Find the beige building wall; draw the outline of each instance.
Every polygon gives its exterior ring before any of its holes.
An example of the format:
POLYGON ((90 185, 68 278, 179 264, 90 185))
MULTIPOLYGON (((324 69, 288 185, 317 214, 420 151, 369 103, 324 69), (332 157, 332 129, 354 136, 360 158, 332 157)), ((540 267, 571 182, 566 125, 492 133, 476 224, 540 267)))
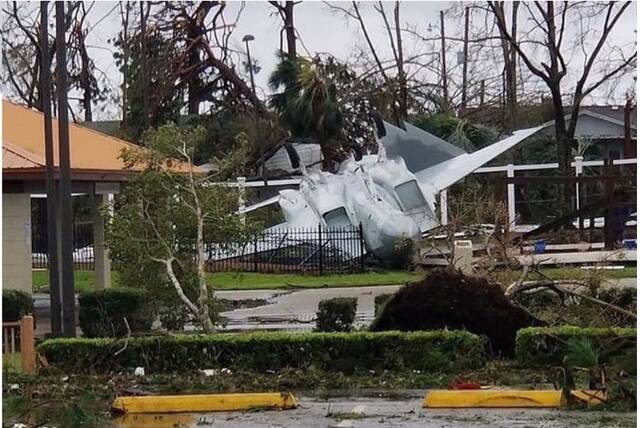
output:
POLYGON ((29 194, 2 194, 2 263, 3 267, 2 278, 2 289, 16 289, 31 293, 32 289, 31 233, 31 202, 29 194))

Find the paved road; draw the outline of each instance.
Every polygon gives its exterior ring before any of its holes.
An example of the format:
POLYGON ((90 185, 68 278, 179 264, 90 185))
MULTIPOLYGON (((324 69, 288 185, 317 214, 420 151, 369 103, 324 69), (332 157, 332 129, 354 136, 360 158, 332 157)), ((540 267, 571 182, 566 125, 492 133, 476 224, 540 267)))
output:
MULTIPOLYGON (((373 319, 374 311, 374 297, 380 294, 395 292, 402 285, 391 285, 389 286, 350 287, 306 289, 302 290, 255 290, 221 291, 216 292, 217 297, 230 300, 259 299, 267 300, 267 305, 244 309, 239 309, 222 313, 229 321, 225 329, 229 330, 272 329, 297 330, 311 330, 314 326, 315 313, 320 300, 336 297, 356 297, 358 301, 356 320, 357 325, 366 325, 373 319)), ((49 331, 49 294, 35 293, 34 298, 35 313, 38 320, 36 334, 40 336, 49 331)), ((636 287, 637 278, 622 278, 608 281, 608 286, 617 287, 636 287)))
MULTIPOLYGON (((422 409, 420 398, 386 400, 371 398, 334 398, 329 400, 301 397, 298 409, 284 411, 242 412, 224 412, 212 414, 190 415, 178 415, 180 426, 189 427, 294 427, 323 428, 332 427, 347 428, 382 427, 461 428, 473 427, 520 428, 529 427, 550 428, 607 427, 636 427, 636 412, 621 413, 577 411, 565 411, 546 409, 422 409)), ((116 422, 117 427, 136 427, 143 426, 143 421, 133 419, 116 422)))
MULTIPOLYGON (((275 295, 268 299, 270 304, 253 308, 242 309, 226 312, 221 314, 230 320, 227 329, 251 329, 255 328, 268 329, 272 328, 287 329, 310 329, 314 327, 313 320, 320 300, 336 297, 354 297, 358 299, 356 319, 358 325, 370 322, 373 318, 374 312, 374 299, 378 294, 392 293, 399 289, 401 285, 392 285, 390 286, 349 287, 310 289, 275 295)), ((246 295, 245 293, 234 294, 228 291, 227 294, 217 293, 218 297, 225 298, 237 298, 246 295)))

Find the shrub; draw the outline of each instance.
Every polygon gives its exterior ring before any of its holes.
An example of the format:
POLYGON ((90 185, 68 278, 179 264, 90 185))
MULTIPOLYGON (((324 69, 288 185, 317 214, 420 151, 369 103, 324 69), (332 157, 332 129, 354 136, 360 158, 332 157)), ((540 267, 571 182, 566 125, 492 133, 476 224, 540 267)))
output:
POLYGON ((407 238, 401 239, 396 242, 392 255, 389 261, 392 268, 397 269, 407 268, 411 262, 411 259, 414 252, 415 244, 414 240, 407 238))
POLYGON ((81 294, 79 298, 79 323, 84 335, 88 337, 117 337, 126 335, 128 331, 124 321, 125 317, 132 332, 149 331, 154 319, 153 307, 149 302, 149 294, 144 290, 128 288, 114 288, 110 289, 92 291, 81 294))
POLYGON ((321 370, 347 372, 409 369, 448 372, 478 368, 485 362, 484 339, 467 332, 454 331, 406 332, 303 333, 265 332, 244 334, 178 335, 132 337, 125 339, 100 338, 96 339, 78 338, 58 338, 45 341, 38 348, 38 352, 45 357, 50 366, 67 372, 104 373, 126 370, 141 366, 150 372, 176 373, 200 370, 206 368, 217 369, 226 368, 236 371, 264 372, 283 369, 302 369, 311 368, 321 370))
POLYGON ((539 321, 511 302, 498 284, 490 283, 487 279, 469 276, 447 270, 435 270, 420 282, 404 286, 389 300, 382 311, 372 324, 371 330, 376 331, 393 330, 410 331, 448 328, 453 329, 466 329, 473 333, 487 336, 494 351, 509 354, 513 352, 517 329, 533 325, 540 325, 539 321))
MULTIPOLYGON (((596 298, 625 309, 633 313, 637 313, 637 292, 636 288, 628 287, 610 287, 598 289, 594 294, 596 298)), ((634 318, 613 310, 603 310, 602 305, 592 304, 592 306, 597 306, 604 321, 610 325, 622 327, 635 326, 636 322, 634 318)))
MULTIPOLYGON (((586 299, 573 297, 562 300, 559 295, 549 289, 536 292, 522 293, 515 296, 516 302, 524 306, 537 317, 546 321, 551 325, 571 325, 587 327, 593 326, 608 327, 634 327, 636 322, 634 317, 605 307, 601 304, 590 301, 586 299)), ((632 313, 636 313, 636 289, 627 287, 610 287, 604 288, 581 290, 588 297, 593 297, 603 301, 620 307, 632 313)))
POLYGON ((563 358, 567 353, 567 346, 571 341, 579 339, 589 339, 593 344, 605 361, 610 358, 624 354, 629 349, 636 347, 636 328, 584 328, 572 326, 560 326, 558 327, 533 327, 522 329, 517 332, 516 345, 516 358, 523 363, 539 365, 556 364, 561 364, 563 358))
POLYGON ((357 298, 338 297, 330 299, 322 300, 319 303, 316 315, 317 319, 316 324, 316 330, 322 332, 347 332, 352 330, 353 325, 355 318, 357 306, 357 298))
MULTIPOLYGON (((186 307, 182 301, 178 298, 170 298, 168 299, 163 297, 154 299, 153 304, 155 308, 155 312, 162 327, 166 330, 176 332, 183 331, 186 324, 190 322, 197 322, 192 314, 186 307)), ((209 298, 209 309, 210 317, 214 325, 225 326, 228 320, 219 314, 227 310, 223 300, 215 298, 209 298)))
POLYGON ((162 327, 163 328, 169 331, 183 331, 185 325, 189 320, 191 316, 187 308, 182 303, 178 302, 174 305, 160 304, 157 309, 158 318, 162 327))
POLYGON ((2 298, 2 312, 3 322, 14 322, 20 320, 24 315, 33 314, 33 305, 32 296, 28 293, 17 290, 3 289, 2 298))
POLYGON ((391 293, 385 293, 387 294, 383 294, 377 295, 374 299, 374 313, 376 317, 379 315, 386 304, 393 296, 393 294, 391 293))

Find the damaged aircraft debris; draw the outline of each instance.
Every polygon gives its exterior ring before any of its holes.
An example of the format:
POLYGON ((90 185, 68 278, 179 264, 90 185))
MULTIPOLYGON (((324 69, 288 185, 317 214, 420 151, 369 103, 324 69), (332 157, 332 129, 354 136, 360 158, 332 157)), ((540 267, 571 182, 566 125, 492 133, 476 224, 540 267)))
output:
POLYGON ((423 233, 438 226, 439 220, 436 214, 436 198, 440 192, 540 130, 543 126, 515 131, 511 136, 472 153, 467 153, 461 149, 433 135, 407 123, 403 129, 379 120, 378 125, 378 153, 364 155, 359 161, 352 157, 342 162, 336 173, 324 171, 307 172, 302 164, 300 168, 302 175, 299 182, 299 190, 288 189, 280 191, 278 196, 242 209, 244 213, 275 203, 280 205, 285 221, 271 229, 315 227, 319 225, 329 228, 354 227, 362 226, 366 250, 379 259, 387 259, 392 255, 399 240, 417 238, 423 233))

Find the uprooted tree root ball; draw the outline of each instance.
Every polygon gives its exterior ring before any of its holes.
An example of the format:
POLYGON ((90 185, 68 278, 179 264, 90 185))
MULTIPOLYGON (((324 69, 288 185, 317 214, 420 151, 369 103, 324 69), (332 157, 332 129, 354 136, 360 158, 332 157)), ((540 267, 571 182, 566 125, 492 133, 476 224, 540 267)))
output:
POLYGON ((374 331, 396 330, 405 331, 440 329, 465 329, 473 333, 488 336, 493 353, 512 355, 514 349, 516 333, 519 329, 530 326, 538 326, 544 323, 512 303, 505 295, 500 286, 481 277, 467 276, 457 271, 445 270, 437 270, 432 272, 420 282, 406 285, 397 292, 387 303, 370 328, 374 331))

